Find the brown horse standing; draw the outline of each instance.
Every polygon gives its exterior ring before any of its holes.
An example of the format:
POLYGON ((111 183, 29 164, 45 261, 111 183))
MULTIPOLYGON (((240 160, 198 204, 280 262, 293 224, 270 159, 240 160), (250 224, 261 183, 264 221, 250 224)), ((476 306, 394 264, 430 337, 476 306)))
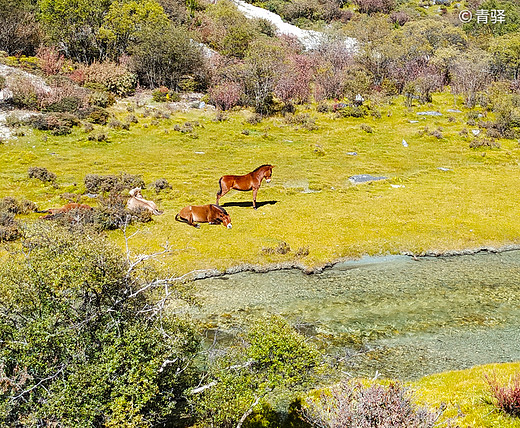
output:
POLYGON ((265 177, 267 183, 271 181, 272 169, 274 165, 265 164, 257 168, 250 173, 242 176, 232 175, 226 175, 221 177, 219 181, 220 190, 217 193, 216 203, 218 206, 220 198, 233 189, 241 191, 248 191, 253 190, 253 208, 257 210, 256 203, 256 197, 262 181, 265 177))
POLYGON ((176 215, 175 219, 180 222, 184 222, 197 228, 201 226, 195 222, 214 224, 222 224, 229 229, 232 228, 231 220, 229 215, 223 207, 211 204, 200 206, 192 206, 192 205, 185 207, 176 215))

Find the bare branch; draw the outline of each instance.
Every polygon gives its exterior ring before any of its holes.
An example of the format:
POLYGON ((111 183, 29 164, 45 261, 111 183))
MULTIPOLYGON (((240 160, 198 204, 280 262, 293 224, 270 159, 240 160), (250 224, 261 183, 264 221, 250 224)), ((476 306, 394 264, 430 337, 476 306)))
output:
POLYGON ((216 385, 217 383, 217 381, 212 381, 212 382, 206 385, 196 388, 192 389, 189 393, 190 394, 197 394, 203 392, 203 391, 212 387, 216 385))
POLYGON ((14 401, 37 388, 45 382, 49 380, 51 380, 55 378, 65 369, 66 365, 64 363, 59 370, 57 372, 50 376, 46 378, 42 379, 35 385, 28 389, 23 391, 15 397, 11 397, 10 401, 14 401))

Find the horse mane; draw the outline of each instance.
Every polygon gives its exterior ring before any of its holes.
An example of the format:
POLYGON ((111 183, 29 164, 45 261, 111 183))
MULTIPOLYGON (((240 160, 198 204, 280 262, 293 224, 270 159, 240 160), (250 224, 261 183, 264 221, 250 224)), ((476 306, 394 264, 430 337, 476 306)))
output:
POLYGON ((261 169, 265 167, 271 167, 271 165, 269 164, 264 164, 260 166, 253 171, 254 172, 256 172, 261 169))
POLYGON ((210 204, 219 210, 225 215, 228 215, 227 211, 222 207, 218 205, 212 204, 210 204))

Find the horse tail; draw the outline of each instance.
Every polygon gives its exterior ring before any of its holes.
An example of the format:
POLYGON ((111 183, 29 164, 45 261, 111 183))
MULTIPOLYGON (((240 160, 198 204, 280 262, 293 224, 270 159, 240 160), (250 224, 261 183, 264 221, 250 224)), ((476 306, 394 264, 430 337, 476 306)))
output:
POLYGON ((177 214, 176 213, 175 220, 179 222, 190 223, 187 220, 179 216, 181 215, 177 214))
POLYGON ((223 177, 222 176, 219 180, 219 191, 217 192, 217 196, 221 196, 222 194, 222 181, 223 177))

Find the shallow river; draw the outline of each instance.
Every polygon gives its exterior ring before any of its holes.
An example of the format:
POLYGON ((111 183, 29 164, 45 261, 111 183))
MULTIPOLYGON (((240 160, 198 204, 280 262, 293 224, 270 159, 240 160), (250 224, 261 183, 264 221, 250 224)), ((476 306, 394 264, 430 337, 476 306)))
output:
POLYGON ((405 256, 393 256, 341 263, 319 274, 307 275, 297 270, 276 271, 268 273, 243 273, 196 281, 194 285, 201 305, 195 315, 211 322, 218 328, 224 329, 266 312, 279 314, 285 317, 329 353, 338 364, 340 369, 353 375, 374 376, 376 372, 384 376, 397 377, 406 380, 441 371, 463 369, 479 364, 520 360, 520 250, 500 253, 480 253, 475 255, 413 259, 405 256))

